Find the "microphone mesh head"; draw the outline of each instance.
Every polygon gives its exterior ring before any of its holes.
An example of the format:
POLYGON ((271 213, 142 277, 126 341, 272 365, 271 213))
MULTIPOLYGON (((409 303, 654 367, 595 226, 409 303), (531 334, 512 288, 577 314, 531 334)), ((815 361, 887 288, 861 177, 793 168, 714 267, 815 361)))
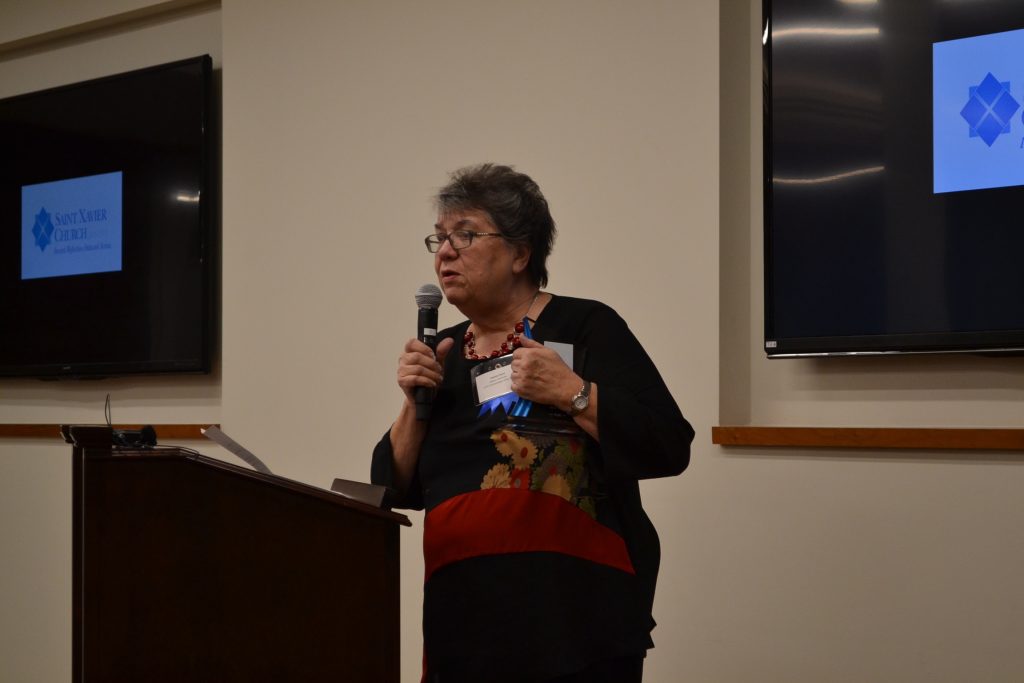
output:
POLYGON ((416 303, 419 308, 424 308, 437 309, 442 301, 443 297, 441 290, 435 284, 424 284, 416 291, 415 298, 416 303))

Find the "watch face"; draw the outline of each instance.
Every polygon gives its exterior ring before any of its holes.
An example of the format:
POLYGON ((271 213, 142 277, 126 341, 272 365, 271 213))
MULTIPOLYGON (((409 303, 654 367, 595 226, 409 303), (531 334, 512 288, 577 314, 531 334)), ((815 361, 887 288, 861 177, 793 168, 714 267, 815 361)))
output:
POLYGON ((581 411, 587 408, 589 402, 588 397, 582 396, 578 396, 573 401, 573 408, 577 411, 581 411))

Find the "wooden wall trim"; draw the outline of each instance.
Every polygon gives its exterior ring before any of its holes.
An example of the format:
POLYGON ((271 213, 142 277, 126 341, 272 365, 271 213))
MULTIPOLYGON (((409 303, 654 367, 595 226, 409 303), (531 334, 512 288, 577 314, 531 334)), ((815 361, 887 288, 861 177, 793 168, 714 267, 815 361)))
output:
POLYGON ((725 446, 844 448, 873 449, 976 450, 1024 451, 1024 429, 976 428, 853 428, 827 427, 714 426, 712 430, 712 443, 725 446))
POLYGON ((220 0, 165 0, 136 9, 110 15, 44 32, 15 39, 0 43, 0 59, 9 59, 38 50, 57 47, 72 41, 85 39, 108 32, 122 30, 138 25, 169 19, 178 15, 220 7, 220 0))
MULTIPOLYGON (((712 431, 712 443, 728 447, 793 447, 879 449, 977 450, 1024 451, 1024 429, 972 428, 880 428, 713 426, 712 431)), ((62 439, 59 424, 0 424, 0 438, 28 439, 43 438, 62 439)), ((204 439, 201 430, 209 424, 153 424, 159 439, 204 439)), ((137 430, 142 426, 118 424, 115 429, 137 430)))
MULTIPOLYGON (((64 441, 58 424, 0 424, 0 438, 24 439, 49 438, 64 441)), ((211 425, 205 422, 204 424, 156 424, 152 425, 156 432, 159 441, 187 439, 205 439, 200 430, 211 425)), ((138 430, 143 425, 133 425, 115 424, 113 429, 126 430, 138 430)))

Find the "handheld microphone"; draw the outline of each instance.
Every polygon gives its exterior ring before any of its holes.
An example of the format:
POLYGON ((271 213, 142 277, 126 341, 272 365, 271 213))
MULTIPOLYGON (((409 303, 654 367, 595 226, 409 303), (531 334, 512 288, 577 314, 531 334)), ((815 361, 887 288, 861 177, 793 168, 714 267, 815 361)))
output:
MULTIPOLYGON (((437 340, 438 308, 443 298, 441 290, 434 284, 425 284, 418 289, 415 295, 415 299, 418 309, 417 332, 417 339, 427 345, 432 351, 436 350, 437 340)), ((414 395, 416 407, 416 420, 428 420, 431 413, 434 391, 426 387, 416 387, 414 395)))

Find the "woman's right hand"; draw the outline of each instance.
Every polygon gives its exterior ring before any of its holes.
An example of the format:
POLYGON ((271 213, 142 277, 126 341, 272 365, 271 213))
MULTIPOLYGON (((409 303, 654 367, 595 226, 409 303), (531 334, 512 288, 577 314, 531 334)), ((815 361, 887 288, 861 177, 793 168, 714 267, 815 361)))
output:
POLYGON ((436 354, 424 343, 414 338, 407 342, 399 359, 397 377, 399 386, 405 394, 407 403, 411 404, 415 402, 414 393, 416 388, 420 386, 435 389, 440 386, 443 376, 444 360, 456 341, 449 337, 444 339, 438 344, 436 354))

